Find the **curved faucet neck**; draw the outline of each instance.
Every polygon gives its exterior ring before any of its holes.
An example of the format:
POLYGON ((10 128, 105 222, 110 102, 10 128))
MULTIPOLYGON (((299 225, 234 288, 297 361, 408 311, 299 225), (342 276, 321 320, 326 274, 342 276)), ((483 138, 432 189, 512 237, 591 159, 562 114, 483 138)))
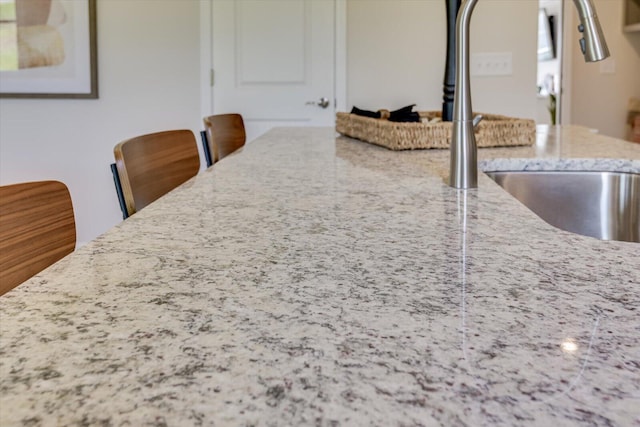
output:
POLYGON ((463 2, 459 10, 456 22, 456 62, 457 66, 456 71, 456 83, 454 97, 454 121, 461 121, 472 120, 472 112, 470 94, 469 59, 470 43, 470 22, 477 0, 468 0, 463 2))
MULTIPOLYGON (((478 0, 464 0, 458 12, 456 23, 456 77, 453 110, 453 124, 450 145, 450 163, 449 186, 459 189, 469 189, 477 187, 478 174, 477 169, 477 148, 474 129, 469 71, 469 36, 471 15, 478 0)), ((580 42, 580 46, 586 61, 598 61, 610 56, 595 10, 590 0, 574 0, 581 22, 578 30, 584 35, 580 42)))

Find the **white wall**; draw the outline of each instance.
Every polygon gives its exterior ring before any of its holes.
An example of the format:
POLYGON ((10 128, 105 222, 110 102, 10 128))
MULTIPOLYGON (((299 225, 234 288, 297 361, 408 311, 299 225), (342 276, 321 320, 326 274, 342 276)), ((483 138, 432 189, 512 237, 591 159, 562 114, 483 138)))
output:
POLYGON ((379 0, 375 1, 351 0, 347 2, 347 105, 349 109, 354 105, 362 108, 376 110, 382 108, 392 109, 415 103, 422 109, 440 109, 442 97, 442 88, 446 49, 446 18, 444 1, 379 0))
MULTIPOLYGON (((441 110, 446 49, 446 13, 444 1, 424 0, 349 0, 347 6, 347 74, 348 108, 354 105, 364 109, 395 108, 414 103, 422 110, 441 110)), ((480 0, 476 6, 471 21, 471 52, 513 52, 513 75, 501 77, 471 77, 473 110, 527 118, 536 118, 537 11, 538 1, 480 0)))
POLYGON ((200 130, 199 2, 167 0, 98 0, 97 7, 98 58, 100 99, 94 100, 44 100, 0 99, 0 184, 46 179, 56 179, 64 182, 69 186, 76 213, 78 241, 82 243, 89 241, 119 222, 121 217, 109 167, 113 159, 113 147, 120 141, 136 135, 168 129, 187 128, 196 132, 200 130))
MULTIPOLYGON (((601 72, 604 63, 585 63, 580 49, 576 48, 572 49, 570 79, 571 89, 570 93, 571 107, 569 122, 598 129, 602 134, 625 139, 626 131, 625 124, 628 100, 632 96, 640 98, 640 32, 626 33, 622 31, 623 15, 623 0, 593 0, 612 57, 604 61, 614 61, 615 71, 610 74, 601 72)), ((567 30, 568 39, 577 47, 579 35, 577 31, 567 30)), ((576 13, 572 9, 573 24, 570 28, 575 28, 577 21, 576 13)))

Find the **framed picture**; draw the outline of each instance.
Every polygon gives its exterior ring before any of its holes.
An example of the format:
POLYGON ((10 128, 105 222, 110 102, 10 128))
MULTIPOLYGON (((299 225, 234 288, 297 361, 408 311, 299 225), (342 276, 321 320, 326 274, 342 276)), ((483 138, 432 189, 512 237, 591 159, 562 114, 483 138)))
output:
POLYGON ((0 98, 98 98, 96 22, 96 0, 0 0, 0 98))
POLYGON ((552 60, 556 57, 555 52, 554 32, 552 27, 553 19, 549 16, 544 8, 539 8, 538 25, 538 47, 537 51, 538 57, 538 61, 547 61, 552 60))

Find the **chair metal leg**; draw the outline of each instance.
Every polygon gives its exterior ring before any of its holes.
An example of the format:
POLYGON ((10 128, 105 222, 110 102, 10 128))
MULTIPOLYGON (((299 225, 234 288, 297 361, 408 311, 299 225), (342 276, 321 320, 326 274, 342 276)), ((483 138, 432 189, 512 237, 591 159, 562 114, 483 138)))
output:
POLYGON ((124 197, 121 183, 117 169, 116 164, 112 163, 110 166, 113 177, 115 187, 120 207, 123 217, 123 219, 127 219, 129 215, 128 214, 124 197))
POLYGON ((203 148, 205 159, 207 166, 207 168, 212 166, 213 165, 212 154, 209 148, 208 140, 206 132, 204 130, 200 132, 203 148))

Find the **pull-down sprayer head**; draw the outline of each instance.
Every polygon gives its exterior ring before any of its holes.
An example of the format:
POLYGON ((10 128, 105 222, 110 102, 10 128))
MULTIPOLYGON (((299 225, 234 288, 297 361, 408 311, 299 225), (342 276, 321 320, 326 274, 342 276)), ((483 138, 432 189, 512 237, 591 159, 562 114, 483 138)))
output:
POLYGON ((578 29, 583 35, 579 42, 586 62, 593 62, 602 60, 606 58, 610 55, 597 15, 595 9, 590 0, 573 0, 578 11, 580 22, 578 29))

